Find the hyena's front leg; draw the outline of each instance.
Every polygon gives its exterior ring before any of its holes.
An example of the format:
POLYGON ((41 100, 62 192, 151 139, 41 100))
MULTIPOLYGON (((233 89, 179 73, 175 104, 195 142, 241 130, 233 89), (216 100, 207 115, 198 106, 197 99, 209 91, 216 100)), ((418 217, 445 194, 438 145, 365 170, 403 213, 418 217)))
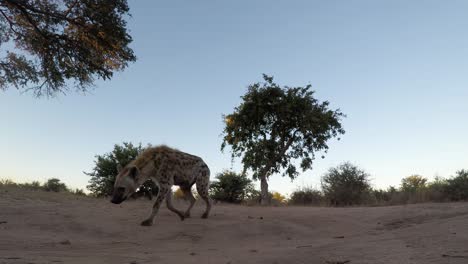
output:
POLYGON ((170 187, 171 186, 167 185, 160 184, 159 188, 159 192, 155 202, 153 206, 151 214, 148 219, 144 220, 141 224, 143 226, 150 226, 153 224, 153 220, 159 209, 162 202, 166 196, 170 189, 170 187))

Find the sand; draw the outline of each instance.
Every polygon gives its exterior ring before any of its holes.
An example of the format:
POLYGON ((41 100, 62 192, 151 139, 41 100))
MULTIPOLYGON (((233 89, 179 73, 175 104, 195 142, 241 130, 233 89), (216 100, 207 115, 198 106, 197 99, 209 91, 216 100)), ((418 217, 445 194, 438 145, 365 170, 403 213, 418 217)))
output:
MULTIPOLYGON (((156 263, 218 263, 225 264, 270 263, 351 263, 422 263, 468 263, 468 203, 457 203, 425 204, 384 207, 330 208, 310 207, 253 207, 230 205, 214 205, 210 219, 200 219, 203 209, 201 200, 194 207, 191 218, 182 221, 163 206, 152 228, 138 225, 148 214, 152 204, 150 200, 127 201, 120 205, 113 205, 108 200, 74 196, 67 194, 25 191, 14 189, 0 189, 0 263, 125 263, 129 264, 156 263)), ((175 205, 181 209, 188 206, 182 201, 175 205)))

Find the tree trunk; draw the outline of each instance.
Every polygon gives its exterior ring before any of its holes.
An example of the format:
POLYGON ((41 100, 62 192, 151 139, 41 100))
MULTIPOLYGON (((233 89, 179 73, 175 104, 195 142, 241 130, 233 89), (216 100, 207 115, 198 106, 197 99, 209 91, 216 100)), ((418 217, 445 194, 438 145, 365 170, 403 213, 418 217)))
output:
POLYGON ((270 204, 270 199, 268 189, 268 184, 266 175, 265 174, 261 176, 261 204, 262 206, 266 206, 270 204))
MULTIPOLYGON (((276 163, 286 152, 295 140, 295 136, 298 131, 296 130, 288 140, 286 144, 284 145, 279 153, 275 158, 271 159, 268 163, 260 173, 261 187, 261 205, 263 206, 270 205, 271 200, 269 195, 268 188, 267 176, 270 172, 270 170, 276 163)), ((274 137, 273 140, 275 139, 274 137)))

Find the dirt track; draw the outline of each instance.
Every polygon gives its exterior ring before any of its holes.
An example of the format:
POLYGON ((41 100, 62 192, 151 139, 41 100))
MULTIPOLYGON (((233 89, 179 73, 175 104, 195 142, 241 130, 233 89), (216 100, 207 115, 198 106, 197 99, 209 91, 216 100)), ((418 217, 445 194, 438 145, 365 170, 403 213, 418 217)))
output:
MULTIPOLYGON (((152 203, 146 200, 125 202, 121 206, 113 205, 106 200, 79 197, 63 194, 39 192, 20 192, 3 188, 0 192, 0 263, 139 263, 229 263, 233 264, 260 263, 372 263, 425 263, 468 263, 468 203, 430 204, 386 207, 352 208, 277 207, 266 208, 223 205, 214 206, 211 218, 206 220, 198 218, 203 209, 198 201, 191 218, 182 222, 175 215, 163 207, 153 227, 139 227, 139 223, 148 214, 152 203)), ((178 207, 187 206, 181 202, 178 207)))

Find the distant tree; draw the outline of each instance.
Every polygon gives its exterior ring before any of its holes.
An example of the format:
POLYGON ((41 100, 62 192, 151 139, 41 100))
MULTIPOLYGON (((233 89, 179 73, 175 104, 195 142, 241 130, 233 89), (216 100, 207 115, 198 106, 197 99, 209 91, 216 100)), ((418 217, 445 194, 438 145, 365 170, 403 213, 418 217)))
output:
POLYGON ((115 71, 122 70, 127 67, 128 63, 137 60, 129 45, 132 40, 127 31, 127 26, 124 17, 129 15, 129 8, 126 0, 26 0, 0 0, 0 45, 3 57, 0 57, 0 89, 6 89, 13 86, 19 89, 32 90, 37 96, 44 95, 50 96, 67 90, 67 86, 72 85, 79 91, 87 91, 96 78, 110 79, 115 71))
POLYGON ((304 171, 311 168, 317 151, 327 151, 328 147, 327 143, 329 139, 344 133, 340 121, 344 115, 338 110, 330 110, 328 101, 320 102, 314 98, 310 85, 303 87, 281 87, 273 81, 273 77, 263 75, 265 83, 256 83, 249 86, 246 94, 242 96, 243 102, 230 114, 224 116, 225 126, 223 133, 224 136, 221 151, 228 145, 232 148, 232 158, 241 157, 245 172, 250 169, 253 173, 253 178, 261 181, 262 205, 268 204, 268 178, 273 174, 283 171, 283 176, 288 175, 292 180, 299 174, 293 160, 301 159, 300 167, 304 171))
POLYGON ((240 203, 250 194, 253 189, 252 181, 245 176, 246 175, 236 173, 232 171, 224 171, 216 175, 216 181, 214 181, 210 184, 210 188, 211 198, 215 200, 227 202, 232 203, 240 203))
MULTIPOLYGON (((141 144, 134 146, 132 143, 125 142, 121 145, 116 144, 111 152, 100 155, 96 155, 95 165, 92 172, 83 172, 91 178, 87 187, 91 192, 93 194, 97 196, 104 196, 112 194, 115 180, 115 177, 118 173, 117 169, 118 165, 124 166, 137 157, 144 149, 141 144)), ((150 179, 141 186, 136 195, 143 194, 151 198, 153 195, 157 194, 158 190, 157 186, 150 179)))
POLYGON ((418 175, 412 175, 402 179, 401 186, 401 191, 405 192, 414 193, 418 191, 422 190, 426 187, 427 179, 422 176, 418 175))
POLYGON ((346 162, 338 166, 329 169, 327 173, 322 176, 321 183, 323 192, 325 196, 332 205, 339 205, 337 206, 358 204, 362 202, 364 198, 368 195, 371 190, 369 176, 366 172, 354 165, 348 162, 346 162))
POLYGON ((64 183, 60 182, 60 179, 54 178, 50 178, 52 179, 48 179, 47 181, 43 186, 44 190, 51 192, 61 192, 68 191, 68 189, 64 183))

